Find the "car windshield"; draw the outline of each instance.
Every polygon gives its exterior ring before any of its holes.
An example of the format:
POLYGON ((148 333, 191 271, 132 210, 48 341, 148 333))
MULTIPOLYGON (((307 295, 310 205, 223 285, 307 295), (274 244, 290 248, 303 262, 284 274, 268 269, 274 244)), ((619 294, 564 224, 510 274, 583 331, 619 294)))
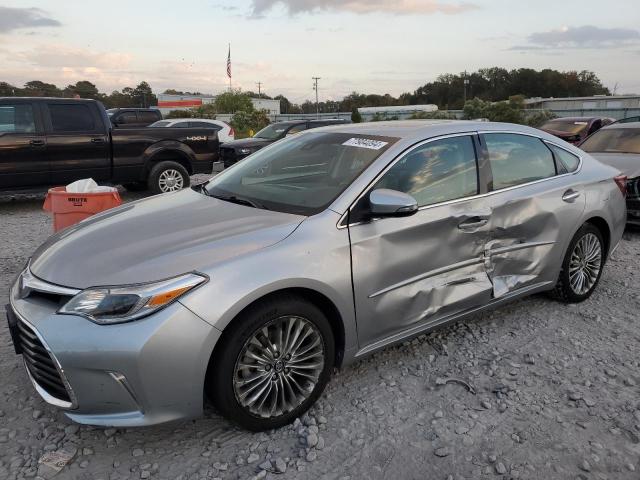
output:
POLYGON ((309 216, 323 211, 377 158, 395 142, 398 138, 328 132, 310 132, 275 143, 255 153, 246 159, 215 177, 203 187, 204 193, 222 199, 266 209, 309 216))
POLYGON ((273 124, 264 128, 258 132, 253 136, 256 138, 260 138, 270 140, 275 140, 281 138, 284 134, 286 130, 290 125, 277 124, 273 124))
POLYGON ((588 126, 588 122, 584 121, 578 121, 558 119, 549 121, 543 124, 540 128, 544 130, 553 130, 565 133, 574 135, 579 134, 585 130, 588 126))
POLYGON ((640 154, 640 128, 607 128, 598 131, 587 139, 585 142, 580 145, 581 149, 587 152, 614 153, 627 153, 640 154))

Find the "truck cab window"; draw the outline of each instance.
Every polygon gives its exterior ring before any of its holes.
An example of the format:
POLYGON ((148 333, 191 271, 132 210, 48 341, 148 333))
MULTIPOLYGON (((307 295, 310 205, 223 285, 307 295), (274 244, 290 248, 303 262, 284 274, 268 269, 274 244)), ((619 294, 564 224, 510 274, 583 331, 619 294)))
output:
POLYGON ((84 104, 49 104, 48 108, 50 115, 53 132, 59 133, 62 132, 94 132, 96 129, 94 118, 88 106, 84 104))
POLYGON ((33 109, 30 104, 3 104, 0 108, 0 133, 34 133, 36 129, 34 120, 33 109))

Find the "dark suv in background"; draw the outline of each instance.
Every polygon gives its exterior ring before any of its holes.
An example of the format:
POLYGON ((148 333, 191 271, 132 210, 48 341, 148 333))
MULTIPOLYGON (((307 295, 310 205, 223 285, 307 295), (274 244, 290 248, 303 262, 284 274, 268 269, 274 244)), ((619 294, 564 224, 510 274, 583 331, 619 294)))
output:
POLYGON ((132 128, 145 127, 162 119, 162 115, 160 111, 156 109, 138 108, 115 108, 107 110, 107 114, 114 128, 132 128))
POLYGON ((351 123, 351 120, 341 119, 324 119, 322 120, 293 120, 273 123, 256 133, 253 137, 226 142, 220 148, 220 159, 224 164, 224 169, 232 165, 258 150, 287 136, 309 129, 327 126, 351 123))

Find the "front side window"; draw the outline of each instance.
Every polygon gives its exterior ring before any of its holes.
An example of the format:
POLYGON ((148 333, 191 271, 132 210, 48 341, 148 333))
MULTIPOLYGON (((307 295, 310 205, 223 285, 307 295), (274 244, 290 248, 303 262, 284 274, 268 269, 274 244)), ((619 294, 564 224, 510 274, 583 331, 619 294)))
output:
POLYGON ((587 152, 602 153, 627 153, 640 154, 640 129, 636 128, 607 128, 600 130, 587 139, 585 142, 580 145, 581 149, 587 152))
POLYGON ((84 104, 49 104, 48 107, 52 125, 53 132, 93 132, 96 128, 93 116, 88 106, 84 104))
POLYGON ((0 133, 33 133, 36 131, 34 119, 33 109, 31 104, 4 104, 0 106, 0 133))
POLYGON ((414 197, 420 206, 425 206, 475 195, 478 193, 478 181, 476 155, 472 137, 468 136, 461 136, 438 140, 422 145, 409 153, 393 165, 376 184, 373 189, 385 188, 404 192, 414 197))
POLYGON ((260 208, 304 215, 313 215, 326 209, 354 180, 395 142, 398 138, 344 133, 313 133, 309 132, 287 138, 258 151, 233 167, 218 175, 205 185, 204 192, 211 196, 260 208))
POLYGON ((496 190, 523 184, 538 180, 555 176, 556 170, 553 156, 549 148, 538 138, 524 135, 501 133, 484 134, 493 176, 493 189, 496 190))

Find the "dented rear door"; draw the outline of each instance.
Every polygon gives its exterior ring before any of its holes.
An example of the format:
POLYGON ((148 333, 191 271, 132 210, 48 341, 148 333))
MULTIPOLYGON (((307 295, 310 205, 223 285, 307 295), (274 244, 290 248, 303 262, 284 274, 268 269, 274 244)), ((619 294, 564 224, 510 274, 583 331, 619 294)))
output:
POLYGON ((493 297, 497 299, 524 287, 555 282, 569 241, 577 228, 586 204, 584 189, 578 174, 566 173, 558 159, 543 141, 535 136, 498 132, 481 135, 482 146, 488 158, 493 179, 492 186, 493 193, 487 196, 492 211, 485 251, 487 273, 493 285, 493 297))
POLYGON ((493 288, 484 267, 484 251, 487 244, 491 212, 490 200, 477 194, 482 193, 478 185, 477 162, 472 134, 454 137, 426 143, 425 149, 418 146, 396 162, 372 188, 388 188, 412 194, 422 206, 416 214, 401 218, 387 218, 351 223, 349 231, 351 241, 353 282, 359 341, 363 353, 385 343, 405 336, 443 318, 490 301, 493 288))

